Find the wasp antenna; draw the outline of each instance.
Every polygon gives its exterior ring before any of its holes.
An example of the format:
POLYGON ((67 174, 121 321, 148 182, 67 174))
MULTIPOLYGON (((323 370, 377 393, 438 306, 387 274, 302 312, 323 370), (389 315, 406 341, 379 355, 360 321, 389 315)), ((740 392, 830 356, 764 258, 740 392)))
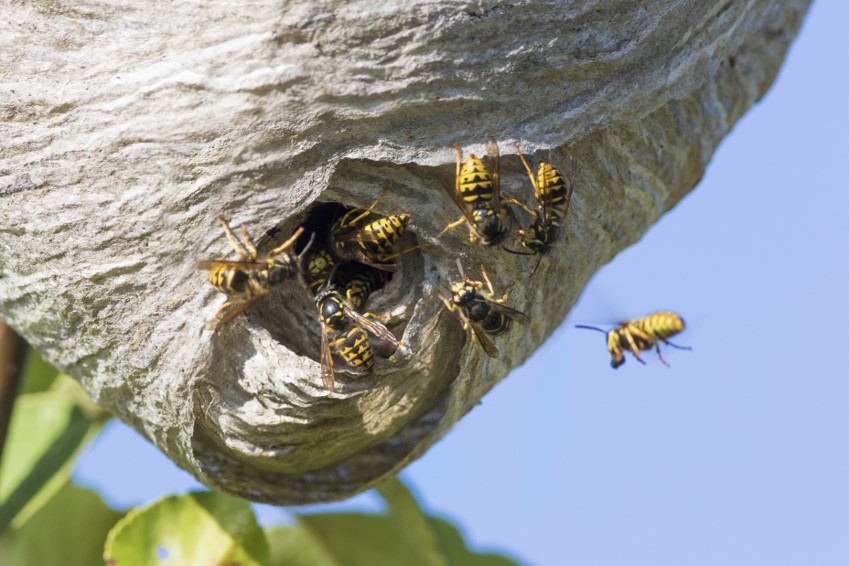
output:
POLYGON ((332 281, 336 271, 339 267, 339 264, 335 264, 332 268, 328 274, 326 279, 322 285, 320 286, 316 292, 316 297, 323 292, 329 290, 332 286, 332 281))
POLYGON ((316 236, 315 232, 312 232, 308 241, 306 245, 302 251, 297 257, 298 261, 302 260, 313 244, 315 240, 315 236, 316 236))
POLYGON ((339 267, 339 264, 335 264, 332 268, 328 274, 327 279, 327 283, 328 285, 332 284, 333 276, 334 278, 335 273, 339 267))
POLYGON ((533 277, 533 276, 539 267, 541 263, 542 258, 542 254, 539 254, 537 261, 529 276, 529 277, 533 277))
POLYGON ((456 262, 460 276, 465 279, 465 275, 459 256, 456 260, 456 262))
POLYGON ((602 333, 607 334, 608 332, 600 328, 595 327, 586 325, 575 325, 575 328, 586 329, 594 330, 602 333))
POLYGON ((529 253, 517 251, 506 247, 502 247, 503 250, 517 255, 526 255, 524 256, 530 255, 534 255, 533 253, 529 253))

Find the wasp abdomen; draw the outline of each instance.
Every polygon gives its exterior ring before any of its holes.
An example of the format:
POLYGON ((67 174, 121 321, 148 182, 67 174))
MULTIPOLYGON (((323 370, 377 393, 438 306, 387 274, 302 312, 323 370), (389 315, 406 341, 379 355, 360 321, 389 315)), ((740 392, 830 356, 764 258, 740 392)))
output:
POLYGON ((537 182, 540 194, 540 200, 547 199, 554 207, 567 201, 567 185, 561 173, 547 162, 540 162, 537 173, 537 182))
POLYGON ((381 217, 362 228, 364 236, 357 241, 365 252, 371 254, 378 254, 386 252, 399 241, 406 229, 406 224, 409 220, 411 215, 407 213, 381 217))
POLYGON ((350 366, 367 371, 373 367, 374 363, 374 358, 372 349, 366 332, 358 326, 354 326, 337 339, 333 341, 332 346, 336 351, 350 366))
POLYGON ((217 290, 230 295, 245 295, 248 291, 248 282, 250 278, 249 274, 245 270, 229 267, 220 267, 209 270, 208 280, 217 290))
POLYGON ((490 172, 482 160, 471 154, 462 165, 458 181, 459 191, 461 196, 465 202, 474 207, 481 205, 491 200, 493 196, 493 184, 490 172))
POLYGON ((481 328, 488 334, 497 336, 506 333, 511 328, 511 319, 502 313, 493 311, 480 323, 481 328))
POLYGON ((652 314, 640 320, 640 328, 647 334, 662 340, 670 337, 684 330, 685 324, 682 318, 676 314, 672 312, 665 311, 652 314))

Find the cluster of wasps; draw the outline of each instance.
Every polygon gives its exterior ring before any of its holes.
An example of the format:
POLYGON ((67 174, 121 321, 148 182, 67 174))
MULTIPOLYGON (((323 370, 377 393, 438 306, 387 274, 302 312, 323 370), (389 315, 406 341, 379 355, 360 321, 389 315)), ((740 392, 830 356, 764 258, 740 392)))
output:
MULTIPOLYGON (((535 273, 543 256, 549 253, 561 234, 574 188, 574 174, 568 183, 558 169, 548 162, 540 161, 535 175, 518 145, 516 151, 526 171, 532 187, 537 208, 532 209, 513 197, 500 195, 500 156, 497 143, 489 138, 486 145, 489 167, 472 153, 463 161, 461 149, 455 145, 456 161, 455 186, 449 193, 464 215, 447 226, 440 235, 461 224, 468 224, 470 243, 491 246, 500 245, 511 233, 514 216, 510 206, 515 206, 530 214, 533 219, 530 225, 514 232, 521 251, 503 246, 504 250, 515 254, 539 256, 530 276, 535 273)), ((484 283, 466 277, 458 261, 458 268, 464 280, 451 286, 452 299, 439 295, 446 307, 459 315, 465 328, 481 345, 488 355, 495 357, 498 351, 486 336, 503 334, 508 331, 512 320, 526 325, 528 318, 524 313, 505 306, 506 295, 495 300, 495 292, 482 264, 481 269, 487 290, 483 291, 484 283)), ((679 349, 691 349, 670 343, 667 339, 685 329, 683 318, 672 312, 661 311, 642 318, 621 323, 610 331, 582 325, 577 326, 606 333, 612 368, 616 369, 625 362, 623 351, 631 351, 637 361, 645 363, 640 356, 640 350, 656 349, 661 362, 669 366, 660 353, 660 342, 679 349)))
MULTIPOLYGON (((383 287, 398 265, 393 260, 421 246, 396 250, 411 215, 406 213, 383 216, 374 211, 386 188, 368 208, 344 210, 323 236, 311 233, 305 243, 305 226, 298 227, 288 240, 261 257, 247 231, 243 229, 240 243, 223 216, 217 217, 230 244, 240 257, 237 261, 219 260, 200 262, 197 267, 208 270, 209 282, 227 297, 211 324, 214 329, 231 321, 282 282, 298 276, 315 299, 321 330, 321 378, 327 390, 334 391, 335 358, 343 360, 350 372, 367 373, 374 366, 374 351, 369 337, 375 337, 395 348, 405 345, 373 314, 364 309, 368 296, 383 287)), ((535 209, 500 191, 500 156, 497 143, 491 137, 486 144, 488 165, 472 153, 464 161, 461 149, 455 144, 456 164, 453 186, 444 186, 463 216, 446 226, 437 238, 466 223, 471 244, 500 247, 510 253, 538 257, 532 275, 560 237, 574 187, 574 177, 569 181, 549 162, 541 161, 535 175, 517 144, 516 151, 529 177, 536 205, 535 209), (532 218, 527 227, 514 229, 516 207, 532 218), (513 235, 512 247, 501 245, 513 235)), ((457 315, 471 342, 478 342, 486 354, 494 358, 499 353, 491 338, 508 332, 513 322, 528 324, 528 315, 506 305, 507 293, 498 298, 484 266, 480 266, 483 281, 466 276, 458 258, 458 270, 462 279, 449 286, 450 297, 437 294, 447 310, 457 315)), ((663 312, 625 323, 606 333, 614 369, 624 363, 623 350, 630 350, 641 363, 639 352, 656 347, 684 328, 684 323, 675 313, 663 312)))
POLYGON ((305 228, 301 226, 281 245, 260 258, 248 232, 243 230, 241 243, 234 235, 224 216, 217 217, 229 242, 239 256, 238 261, 218 260, 200 262, 197 267, 208 270, 208 281, 229 298, 218 310, 210 326, 217 328, 231 321, 280 283, 298 276, 314 297, 321 329, 321 355, 322 381, 328 390, 335 391, 334 356, 341 358, 354 373, 368 373, 374 365, 374 352, 369 335, 379 338, 395 348, 403 344, 379 321, 381 317, 362 311, 369 296, 385 284, 390 273, 398 269, 392 260, 414 249, 394 251, 411 216, 406 213, 384 216, 373 213, 385 190, 368 208, 347 210, 333 223, 322 242, 318 242, 314 231, 299 253, 295 253, 296 243, 303 240, 305 228))

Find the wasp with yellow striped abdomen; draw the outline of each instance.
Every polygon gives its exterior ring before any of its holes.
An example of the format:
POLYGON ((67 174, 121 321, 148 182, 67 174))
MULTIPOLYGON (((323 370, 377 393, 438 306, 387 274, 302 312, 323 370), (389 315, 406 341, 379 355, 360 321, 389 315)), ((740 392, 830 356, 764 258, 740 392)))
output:
POLYGON ((215 260, 199 262, 195 266, 201 269, 208 269, 208 280, 216 289, 228 296, 228 300, 219 308, 211 324, 212 327, 218 327, 227 323, 243 312, 276 285, 298 273, 300 259, 312 243, 312 237, 300 256, 295 255, 289 250, 304 231, 301 226, 285 243, 270 251, 265 257, 258 258, 257 251, 247 231, 243 229, 241 244, 232 232, 227 221, 222 215, 217 215, 230 244, 238 253, 240 261, 215 260))
POLYGON ((321 326, 321 374, 323 383, 328 390, 334 391, 334 365, 332 356, 335 351, 352 369, 369 372, 374 364, 372 347, 368 339, 367 332, 397 347, 402 344, 387 328, 368 313, 362 316, 338 289, 326 285, 316 296, 315 302, 319 312, 319 319, 321 326))
POLYGON ((452 298, 448 299, 439 293, 438 295, 449 311, 457 313, 465 330, 471 337, 472 341, 478 340, 487 355, 495 358, 498 354, 498 350, 487 335, 496 336, 502 335, 510 329, 512 321, 525 325, 530 321, 527 315, 503 304, 507 298, 506 294, 496 300, 493 286, 482 264, 481 271, 486 284, 486 291, 483 282, 473 280, 464 274, 458 259, 458 267, 464 280, 451 285, 452 298))
POLYGON ((520 252, 508 249, 509 252, 527 255, 539 255, 539 259, 531 274, 535 272, 543 255, 549 253, 552 246, 559 238, 568 210, 574 187, 574 180, 566 183, 560 171, 545 161, 540 161, 535 177, 517 143, 516 150, 526 170, 534 191, 534 196, 537 203, 537 211, 532 210, 519 203, 521 207, 536 217, 532 225, 526 230, 518 230, 521 245, 527 252, 520 252))
POLYGON ((384 188, 375 201, 367 209, 354 209, 347 212, 331 227, 330 236, 334 254, 344 261, 356 261, 384 271, 397 271, 397 265, 388 262, 416 248, 395 252, 393 249, 398 243, 405 232, 407 224, 411 217, 410 213, 382 216, 372 212, 389 188, 384 188))
POLYGON ((444 186, 451 197, 463 213, 462 217, 446 226, 437 237, 440 237, 448 231, 464 223, 468 225, 470 242, 474 244, 480 243, 489 246, 496 245, 505 239, 509 233, 512 222, 512 215, 501 198, 500 187, 500 156, 498 146, 494 139, 487 138, 487 151, 489 162, 489 167, 477 156, 470 154, 464 162, 459 144, 454 146, 456 157, 455 180, 453 187, 444 186))
POLYGON ((690 350, 690 347, 679 346, 669 342, 668 338, 677 334, 685 329, 685 324, 682 318, 675 313, 668 311, 661 311, 649 315, 643 318, 620 323, 618 327, 608 331, 595 327, 583 325, 575 325, 579 328, 595 330, 607 334, 607 345, 611 358, 611 366, 615 369, 625 363, 624 351, 629 349, 638 362, 645 364, 638 353, 655 348, 661 362, 668 367, 669 365, 663 358, 660 351, 660 342, 677 349, 690 350))

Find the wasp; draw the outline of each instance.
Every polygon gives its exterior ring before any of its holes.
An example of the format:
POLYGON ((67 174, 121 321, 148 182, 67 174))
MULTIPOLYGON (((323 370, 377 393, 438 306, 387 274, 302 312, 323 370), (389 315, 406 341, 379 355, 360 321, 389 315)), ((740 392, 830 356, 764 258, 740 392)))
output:
POLYGON ((355 310, 353 305, 344 297, 338 289, 325 285, 316 296, 315 302, 318 309, 322 332, 321 341, 321 378, 327 390, 334 391, 334 371, 333 352, 337 354, 350 366, 363 372, 370 371, 374 363, 374 355, 372 347, 368 339, 367 332, 397 347, 402 344, 384 325, 366 315, 362 315, 355 310))
POLYGON ((607 331, 595 327, 583 325, 575 325, 579 328, 595 330, 607 334, 607 345, 611 358, 611 366, 615 369, 621 366, 625 361, 623 350, 630 350, 638 362, 645 364, 639 354, 641 350, 645 351, 655 348, 661 362, 668 367, 669 365, 663 358, 660 351, 660 342, 675 348, 690 351, 691 347, 678 346, 669 342, 668 338, 677 334, 685 329, 685 322, 678 314, 668 311, 662 311, 650 314, 643 318, 620 323, 618 327, 607 331))
POLYGON ((332 255, 322 246, 316 246, 307 254, 304 260, 305 268, 305 277, 307 281, 308 290, 315 294, 327 282, 328 276, 334 266, 335 262, 332 255))
POLYGON ((540 255, 531 275, 535 272, 543 255, 549 253, 554 242, 559 238, 563 225, 563 220, 567 214, 574 187, 574 182, 566 183, 560 171, 545 161, 540 162, 535 177, 517 143, 516 150, 527 172, 534 191, 534 196, 538 206, 536 212, 520 203, 516 203, 536 217, 532 225, 526 230, 519 230, 518 234, 521 239, 521 245, 528 252, 518 252, 507 248, 509 252, 527 255, 540 255))
POLYGON ((353 260, 384 271, 396 271, 397 266, 389 261, 416 248, 412 248, 401 252, 393 252, 392 248, 397 244, 406 230, 406 226, 412 215, 408 213, 386 216, 380 216, 373 213, 375 207, 387 191, 388 186, 367 209, 352 209, 345 214, 331 227, 331 237, 335 253, 342 259, 348 261, 353 260))
POLYGON ((459 145, 455 144, 456 163, 454 188, 445 187, 451 197, 463 213, 462 217, 446 226, 437 237, 440 237, 448 231, 464 223, 468 224, 470 242, 493 246, 503 241, 510 231, 507 220, 508 215, 512 226, 512 214, 502 201, 500 191, 500 156, 498 146, 494 139, 488 137, 486 146, 489 163, 489 169, 480 158, 471 153, 463 162, 462 153, 459 145))
POLYGON ((256 249, 247 231, 243 228, 241 245, 233 234, 226 219, 221 214, 216 217, 221 224, 229 242, 239 255, 239 261, 216 260, 199 262, 195 265, 201 269, 208 269, 208 281, 219 291, 227 295, 229 299, 218 309, 211 327, 218 327, 227 323, 243 312, 276 285, 298 273, 300 259, 312 244, 312 237, 300 256, 296 256, 289 250, 304 231, 302 226, 284 243, 271 251, 264 257, 258 258, 256 249))
POLYGON ((438 295, 449 311, 456 312, 461 320, 465 331, 471 334, 471 339, 479 342, 488 356, 493 357, 498 356, 498 351, 487 335, 497 336, 506 333, 510 328, 512 320, 524 325, 529 322, 529 317, 522 312, 508 307, 503 304, 507 298, 506 294, 500 298, 496 299, 494 289, 483 265, 481 265, 481 272, 486 284, 486 291, 483 282, 473 280, 464 274, 458 259, 458 267, 464 280, 451 285, 452 296, 450 300, 439 293, 438 295))
POLYGON ((385 271, 377 270, 365 265, 359 264, 352 264, 345 272, 342 278, 344 282, 344 292, 346 300, 358 311, 362 310, 365 303, 371 294, 385 285, 388 275, 385 271))

